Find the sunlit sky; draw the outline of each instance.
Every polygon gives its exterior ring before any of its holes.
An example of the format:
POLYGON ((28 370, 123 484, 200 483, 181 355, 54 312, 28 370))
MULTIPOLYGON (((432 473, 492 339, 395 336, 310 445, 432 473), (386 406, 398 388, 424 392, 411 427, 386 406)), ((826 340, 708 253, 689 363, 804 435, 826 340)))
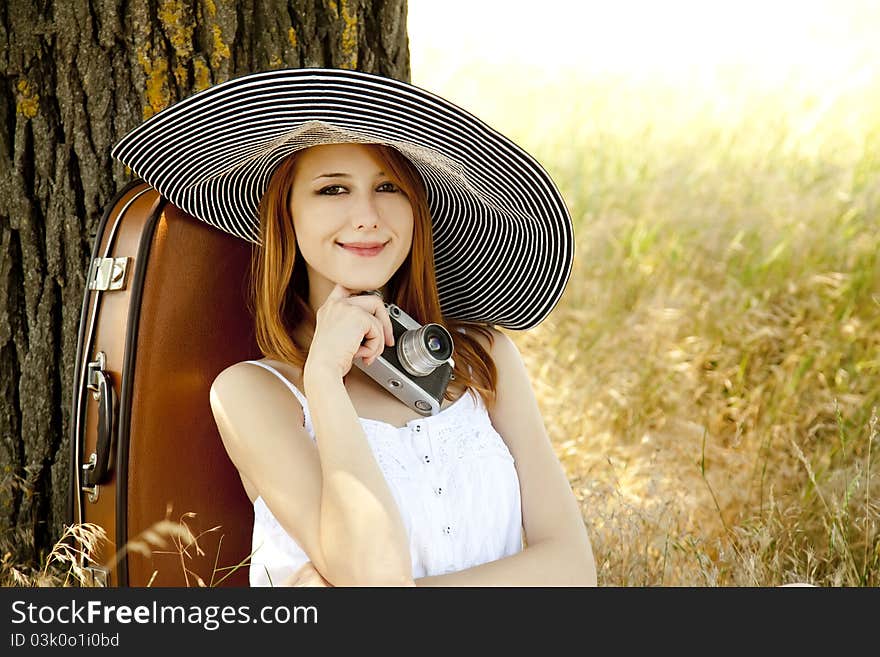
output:
MULTIPOLYGON (((706 75, 722 67, 744 67, 768 81, 791 75, 811 75, 818 80, 835 79, 843 73, 857 75, 853 62, 877 61, 880 54, 880 0, 539 0, 532 1, 528 12, 520 9, 527 4, 498 0, 409 0, 408 21, 413 83, 436 87, 450 76, 466 74, 469 65, 497 68, 500 74, 527 82, 532 75, 548 79, 601 74, 664 77, 706 75)), ((862 70, 863 76, 877 72, 862 70)))

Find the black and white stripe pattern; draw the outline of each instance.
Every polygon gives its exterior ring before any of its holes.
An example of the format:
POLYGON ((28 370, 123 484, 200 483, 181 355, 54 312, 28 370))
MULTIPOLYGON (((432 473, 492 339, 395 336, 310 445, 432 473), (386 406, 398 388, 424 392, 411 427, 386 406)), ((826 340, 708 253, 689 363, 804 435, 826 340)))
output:
POLYGON ((349 70, 308 68, 270 71, 244 76, 204 90, 160 112, 126 135, 111 153, 177 206, 212 225, 248 241, 258 242, 258 204, 276 166, 293 151, 319 143, 359 141, 394 145, 413 162, 426 184, 432 218, 437 280, 442 309, 447 317, 498 325, 513 329, 529 329, 543 320, 558 302, 570 275, 573 253, 573 225, 562 196, 545 170, 528 153, 469 113, 438 96, 400 81, 349 70))

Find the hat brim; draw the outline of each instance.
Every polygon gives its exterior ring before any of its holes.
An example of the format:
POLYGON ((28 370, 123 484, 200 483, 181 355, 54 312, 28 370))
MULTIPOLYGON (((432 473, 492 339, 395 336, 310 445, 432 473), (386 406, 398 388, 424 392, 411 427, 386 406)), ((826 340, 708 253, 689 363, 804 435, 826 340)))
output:
POLYGON ((281 69, 243 76, 201 91, 156 114, 126 135, 111 153, 182 210, 218 228, 253 243, 259 243, 259 202, 276 167, 292 152, 317 144, 350 141, 391 144, 409 158, 424 180, 432 222, 437 282, 442 311, 446 317, 519 329, 531 328, 543 320, 557 303, 570 276, 574 245, 572 221, 561 194, 543 167, 527 152, 471 114, 444 99, 412 85, 376 75, 342 69, 281 69))

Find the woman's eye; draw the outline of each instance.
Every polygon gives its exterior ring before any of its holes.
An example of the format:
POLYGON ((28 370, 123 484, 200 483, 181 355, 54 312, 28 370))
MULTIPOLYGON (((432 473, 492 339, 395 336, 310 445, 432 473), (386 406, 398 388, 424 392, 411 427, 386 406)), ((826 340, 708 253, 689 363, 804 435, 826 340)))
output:
POLYGON ((337 185, 332 185, 321 188, 318 193, 324 195, 338 195, 345 191, 344 187, 337 185))
POLYGON ((377 191, 388 192, 396 192, 400 191, 398 187, 394 184, 390 182, 385 182, 380 185, 377 189, 377 191))

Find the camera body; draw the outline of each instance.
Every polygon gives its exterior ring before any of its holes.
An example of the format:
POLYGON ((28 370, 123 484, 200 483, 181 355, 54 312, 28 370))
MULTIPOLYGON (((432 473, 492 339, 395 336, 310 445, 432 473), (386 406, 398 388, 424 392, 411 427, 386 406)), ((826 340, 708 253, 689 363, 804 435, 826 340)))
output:
POLYGON ((356 358, 353 364, 408 406, 422 415, 429 416, 439 412, 448 385, 453 376, 454 361, 451 357, 453 349, 452 337, 446 329, 438 324, 421 325, 396 305, 384 303, 391 320, 395 345, 386 346, 382 354, 369 366, 364 365, 363 358, 356 358))

